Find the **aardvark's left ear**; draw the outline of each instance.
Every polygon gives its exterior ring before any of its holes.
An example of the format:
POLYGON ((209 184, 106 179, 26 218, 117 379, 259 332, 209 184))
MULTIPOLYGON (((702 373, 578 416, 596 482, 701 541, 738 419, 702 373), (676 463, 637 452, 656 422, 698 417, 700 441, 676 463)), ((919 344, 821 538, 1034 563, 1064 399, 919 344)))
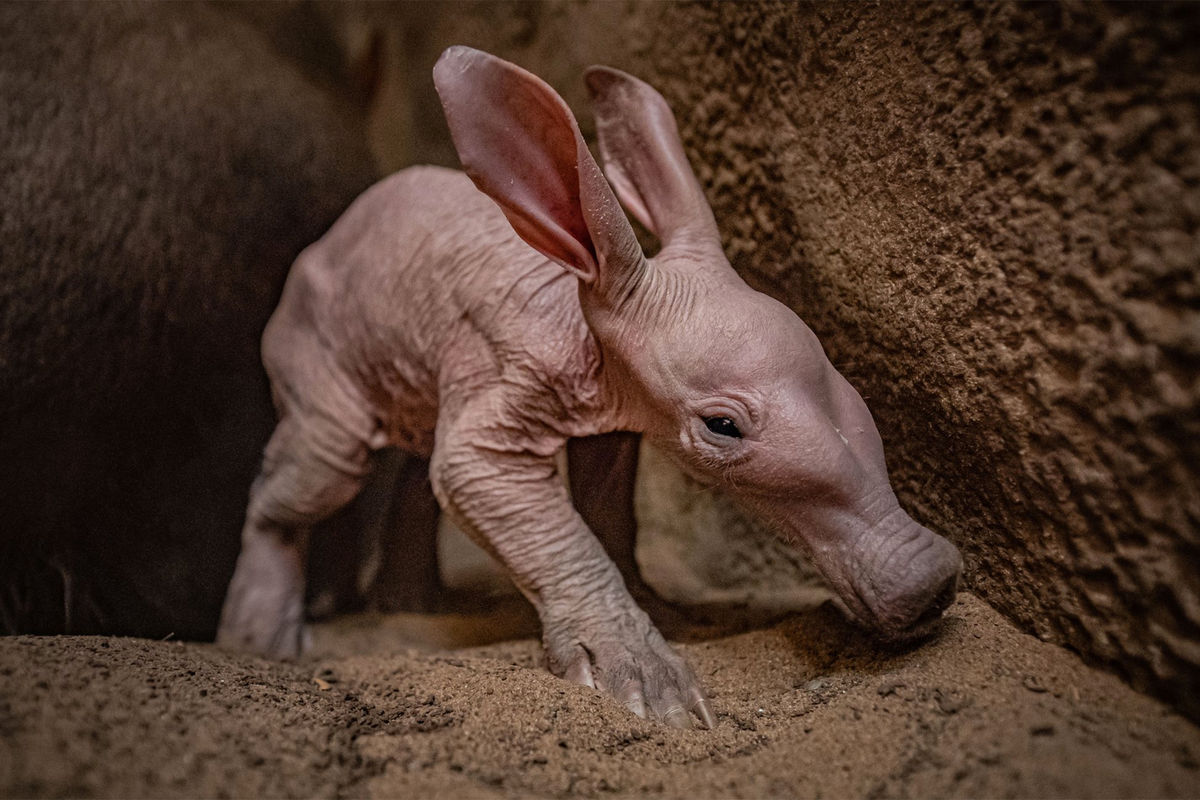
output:
POLYGON ((575 274, 581 281, 602 293, 622 283, 642 266, 643 256, 627 219, 581 136, 576 121, 563 100, 542 80, 513 64, 477 50, 457 45, 444 52, 434 68, 434 79, 461 162, 478 187, 498 203, 519 236, 537 250, 575 274))

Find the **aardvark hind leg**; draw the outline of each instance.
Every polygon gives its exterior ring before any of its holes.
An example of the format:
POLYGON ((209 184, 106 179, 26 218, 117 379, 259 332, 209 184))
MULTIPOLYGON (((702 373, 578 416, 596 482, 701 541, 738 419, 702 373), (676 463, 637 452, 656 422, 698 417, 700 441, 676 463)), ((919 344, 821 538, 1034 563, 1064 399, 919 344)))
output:
POLYGON ((297 658, 307 646, 307 630, 304 623, 305 565, 308 535, 312 526, 350 501, 360 489, 367 466, 367 448, 337 426, 322 420, 310 420, 302 424, 297 417, 284 416, 266 449, 263 467, 252 488, 242 539, 242 548, 223 608, 216 641, 221 645, 276 658, 297 658))

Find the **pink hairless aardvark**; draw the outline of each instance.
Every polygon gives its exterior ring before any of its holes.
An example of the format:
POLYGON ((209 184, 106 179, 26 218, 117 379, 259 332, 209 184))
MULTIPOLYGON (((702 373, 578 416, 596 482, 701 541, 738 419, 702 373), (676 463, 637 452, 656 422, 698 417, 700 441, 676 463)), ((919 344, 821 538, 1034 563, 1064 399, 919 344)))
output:
POLYGON ((276 656, 296 656, 303 646, 304 550, 308 527, 354 498, 364 480, 371 451, 393 444, 431 458, 431 483, 444 510, 503 565, 539 613, 548 668, 563 678, 608 692, 634 712, 682 727, 715 722, 699 681, 634 601, 614 564, 575 508, 557 472, 555 455, 572 439, 622 430, 645 434, 703 483, 720 485, 808 553, 854 618, 890 637, 925 632, 954 597, 961 561, 955 548, 901 511, 888 480, 880 438, 861 396, 834 370, 813 333, 790 309, 744 284, 723 256, 712 212, 687 161, 665 99, 642 81, 608 67, 587 70, 607 179, 592 158, 568 107, 548 85, 515 65, 464 46, 443 53, 433 75, 465 172, 413 167, 384 180, 361 196, 327 234, 298 258, 262 342, 280 418, 249 500, 241 553, 222 613, 218 641, 276 656), (658 256, 646 258, 617 199, 662 241, 658 256))

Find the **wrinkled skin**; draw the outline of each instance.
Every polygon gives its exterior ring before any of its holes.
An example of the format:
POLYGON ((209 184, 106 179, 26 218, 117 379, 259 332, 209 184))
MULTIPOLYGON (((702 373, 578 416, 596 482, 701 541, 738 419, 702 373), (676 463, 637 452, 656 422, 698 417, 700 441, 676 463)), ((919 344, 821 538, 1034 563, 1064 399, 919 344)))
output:
POLYGON ((558 676, 608 692, 635 713, 681 727, 714 724, 702 687, 631 597, 618 571, 567 496, 554 459, 569 440, 614 431, 639 431, 663 447, 700 481, 721 485, 809 552, 853 617, 891 637, 921 634, 953 598, 961 560, 953 546, 905 516, 889 486, 879 436, 860 397, 830 365, 813 333, 786 307, 746 286, 723 258, 712 214, 687 163, 668 107, 650 86, 611 69, 593 68, 588 74, 610 187, 586 148, 571 114, 553 90, 525 71, 473 49, 450 48, 435 67, 435 79, 466 174, 431 168, 408 169, 374 186, 296 263, 262 348, 281 417, 250 499, 241 558, 224 609, 219 640, 281 657, 303 649, 301 586, 306 529, 356 495, 373 450, 393 443, 431 458, 430 478, 443 509, 506 567, 540 615, 548 667, 558 676), (612 190, 664 244, 657 257, 645 258, 612 190))

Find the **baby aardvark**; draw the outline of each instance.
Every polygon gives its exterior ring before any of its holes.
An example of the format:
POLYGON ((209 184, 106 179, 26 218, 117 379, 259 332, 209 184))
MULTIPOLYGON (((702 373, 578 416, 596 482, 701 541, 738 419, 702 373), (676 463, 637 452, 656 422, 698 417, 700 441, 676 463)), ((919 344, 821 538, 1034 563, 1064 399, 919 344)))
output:
POLYGON ((450 47, 439 60, 433 74, 465 173, 435 168, 409 168, 371 187, 295 264, 262 344, 280 418, 251 493, 240 556, 223 611, 218 641, 275 656, 295 656, 303 648, 304 544, 309 527, 353 499, 363 483, 372 451, 392 444, 431 458, 430 477, 438 500, 452 519, 501 562, 540 615, 547 664, 554 674, 607 692, 636 713, 682 727, 715 722, 699 681, 635 603, 614 564, 575 509, 557 473, 555 456, 570 439, 617 431, 644 433, 702 482, 719 485, 805 550, 855 618, 891 638, 927 631, 954 597, 961 561, 954 546, 912 520, 899 506, 889 483, 879 436, 863 400, 831 365, 813 333, 789 308, 747 287, 724 258, 712 213, 684 155, 672 113, 656 90, 625 73, 599 66, 587 71, 608 181, 596 165, 565 102, 539 78, 509 63, 467 47, 450 47), (646 259, 616 198, 662 241, 659 255, 646 259))

